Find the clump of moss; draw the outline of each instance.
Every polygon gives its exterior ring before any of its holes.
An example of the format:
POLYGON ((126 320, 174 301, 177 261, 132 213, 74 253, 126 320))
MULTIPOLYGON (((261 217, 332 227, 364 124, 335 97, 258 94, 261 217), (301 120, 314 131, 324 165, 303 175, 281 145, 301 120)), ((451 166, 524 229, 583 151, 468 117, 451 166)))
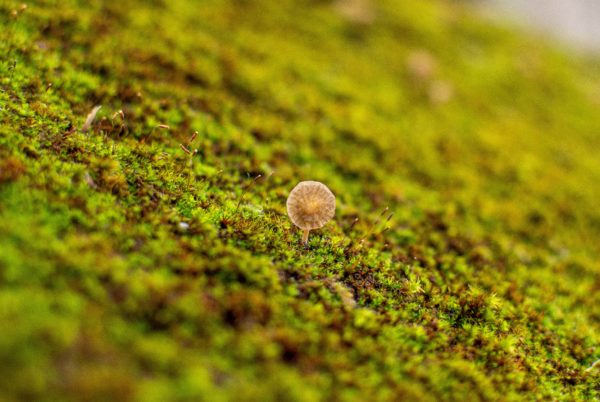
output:
POLYGON ((189 0, 112 2, 36 1, 25 6, 12 0, 0 4, 0 373, 0 395, 6 400, 172 400, 365 400, 562 400, 598 399, 598 370, 586 370, 599 358, 600 231, 598 150, 600 73, 596 62, 566 55, 538 41, 481 20, 463 5, 441 1, 403 2, 205 1, 201 5, 189 0), (311 177, 341 190, 335 223, 312 237, 310 250, 300 245, 285 212, 286 191, 302 177, 311 177), (102 105, 86 134, 79 130, 95 105, 102 105))

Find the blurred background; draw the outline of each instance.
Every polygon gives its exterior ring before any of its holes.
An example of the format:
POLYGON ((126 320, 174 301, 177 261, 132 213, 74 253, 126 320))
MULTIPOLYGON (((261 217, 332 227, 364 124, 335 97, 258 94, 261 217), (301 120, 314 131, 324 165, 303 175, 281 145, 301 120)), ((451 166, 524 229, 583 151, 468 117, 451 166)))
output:
POLYGON ((600 0, 480 0, 480 5, 483 11, 491 16, 498 18, 510 19, 530 29, 549 35, 566 43, 587 51, 600 52, 600 0))

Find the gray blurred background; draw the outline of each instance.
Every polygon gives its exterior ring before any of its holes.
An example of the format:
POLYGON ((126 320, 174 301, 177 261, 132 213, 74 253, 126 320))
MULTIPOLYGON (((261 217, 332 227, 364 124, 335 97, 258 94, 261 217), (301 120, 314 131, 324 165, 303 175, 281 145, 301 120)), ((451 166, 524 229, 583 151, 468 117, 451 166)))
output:
POLYGON ((485 12, 498 18, 511 19, 526 27, 549 35, 566 43, 589 51, 600 52, 600 0, 481 0, 485 12))

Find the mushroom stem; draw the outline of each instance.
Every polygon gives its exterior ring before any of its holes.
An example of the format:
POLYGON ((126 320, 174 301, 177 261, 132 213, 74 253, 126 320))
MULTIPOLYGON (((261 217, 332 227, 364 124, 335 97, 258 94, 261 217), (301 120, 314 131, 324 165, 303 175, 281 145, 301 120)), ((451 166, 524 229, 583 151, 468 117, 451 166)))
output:
POLYGON ((304 230, 303 233, 302 242, 305 244, 309 243, 308 242, 308 238, 310 230, 306 229, 308 230, 304 230))

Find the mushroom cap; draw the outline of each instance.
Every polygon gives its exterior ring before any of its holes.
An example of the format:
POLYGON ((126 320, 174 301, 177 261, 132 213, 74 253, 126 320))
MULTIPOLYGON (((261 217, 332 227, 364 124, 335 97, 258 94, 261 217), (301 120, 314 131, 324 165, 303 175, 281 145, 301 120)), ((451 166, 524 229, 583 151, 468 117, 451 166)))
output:
POLYGON ((315 181, 302 181, 293 188, 287 200, 287 211, 290 218, 295 225, 304 230, 311 230, 321 228, 334 216, 336 204, 334 195, 329 188, 322 183, 315 181))

